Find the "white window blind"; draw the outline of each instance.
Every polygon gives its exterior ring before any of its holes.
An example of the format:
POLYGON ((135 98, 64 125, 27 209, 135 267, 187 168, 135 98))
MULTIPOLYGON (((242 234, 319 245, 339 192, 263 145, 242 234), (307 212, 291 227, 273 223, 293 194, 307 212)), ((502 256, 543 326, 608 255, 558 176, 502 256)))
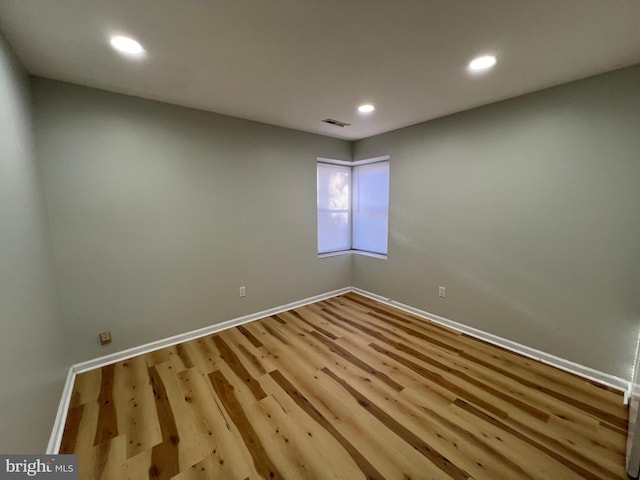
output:
POLYGON ((327 253, 351 249, 350 205, 351 201, 351 167, 331 164, 317 163, 317 207, 318 239, 318 253, 327 253))
POLYGON ((352 211, 353 233, 352 248, 380 254, 387 254, 388 232, 389 186, 389 161, 384 161, 360 165, 353 167, 353 191, 352 195, 353 201, 352 211))

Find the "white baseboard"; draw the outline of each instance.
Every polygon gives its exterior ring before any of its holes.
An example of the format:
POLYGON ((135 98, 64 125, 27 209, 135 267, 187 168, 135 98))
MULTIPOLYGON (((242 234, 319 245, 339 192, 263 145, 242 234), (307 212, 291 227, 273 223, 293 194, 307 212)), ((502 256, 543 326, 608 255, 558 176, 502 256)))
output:
POLYGON ((294 302, 233 319, 228 320, 212 325, 135 347, 74 365, 75 372, 80 373, 98 368, 157 350, 212 334, 263 318, 323 300, 352 291, 352 287, 344 287, 344 288, 318 295, 294 302))
POLYGON ((273 308, 180 334, 73 365, 69 370, 47 450, 47 454, 55 454, 59 452, 76 375, 91 370, 102 367, 140 355, 205 336, 306 305, 347 293, 353 292, 405 311, 416 316, 464 333, 489 343, 587 379, 624 392, 626 403, 631 382, 623 379, 555 356, 483 331, 398 302, 356 287, 346 287, 273 308))
POLYGON ((624 393, 626 404, 630 381, 579 364, 492 334, 410 306, 382 296, 354 287, 353 292, 405 311, 419 317, 447 327, 521 355, 541 362, 584 378, 615 389, 624 393))
POLYGON ((87 361, 72 365, 69 371, 47 449, 47 454, 55 454, 59 452, 61 442, 75 379, 75 375, 91 370, 102 367, 157 350, 212 334, 260 319, 313 303, 331 298, 352 291, 350 286, 339 289, 294 302, 233 319, 163 339, 87 361))

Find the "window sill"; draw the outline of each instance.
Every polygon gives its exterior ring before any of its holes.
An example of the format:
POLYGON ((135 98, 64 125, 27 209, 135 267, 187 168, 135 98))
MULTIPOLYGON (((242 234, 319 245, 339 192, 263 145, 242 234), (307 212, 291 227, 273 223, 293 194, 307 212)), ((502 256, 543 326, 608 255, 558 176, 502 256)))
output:
POLYGON ((323 258, 337 256, 342 255, 353 254, 371 257, 385 260, 389 257, 385 254, 381 254, 359 250, 355 250, 351 249, 352 250, 347 250, 318 254, 318 258, 323 258))

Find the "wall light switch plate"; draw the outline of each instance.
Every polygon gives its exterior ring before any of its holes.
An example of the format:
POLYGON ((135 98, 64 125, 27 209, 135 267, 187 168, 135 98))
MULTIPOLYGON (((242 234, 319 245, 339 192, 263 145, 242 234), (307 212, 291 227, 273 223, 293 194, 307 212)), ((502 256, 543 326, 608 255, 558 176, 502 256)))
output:
POLYGON ((100 345, 105 345, 111 343, 112 340, 110 331, 105 331, 100 333, 99 332, 100 345))

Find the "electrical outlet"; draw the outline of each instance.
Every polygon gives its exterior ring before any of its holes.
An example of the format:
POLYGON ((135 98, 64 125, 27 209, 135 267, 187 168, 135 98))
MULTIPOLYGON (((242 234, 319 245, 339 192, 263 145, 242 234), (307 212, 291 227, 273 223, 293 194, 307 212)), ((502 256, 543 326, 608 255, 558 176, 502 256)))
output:
POLYGON ((241 286, 239 289, 239 293, 240 297, 245 297, 246 295, 246 288, 245 286, 241 286))
POLYGON ((112 340, 110 331, 99 332, 100 345, 105 345, 111 343, 112 340))
POLYGON ((440 286, 439 289, 439 297, 444 298, 446 293, 445 290, 446 290, 444 286, 440 286))

